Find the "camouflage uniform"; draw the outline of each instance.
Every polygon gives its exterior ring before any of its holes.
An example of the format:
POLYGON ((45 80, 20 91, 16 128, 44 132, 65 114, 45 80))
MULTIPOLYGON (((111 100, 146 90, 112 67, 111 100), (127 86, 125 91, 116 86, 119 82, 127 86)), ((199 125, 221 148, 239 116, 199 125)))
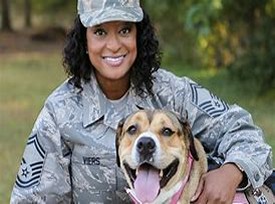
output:
POLYGON ((185 77, 180 78, 167 71, 161 69, 154 74, 153 97, 142 98, 136 95, 132 86, 123 98, 117 101, 109 101, 101 91, 93 75, 90 83, 83 83, 83 90, 80 94, 73 86, 66 81, 49 96, 34 126, 26 147, 11 198, 11 203, 114 203, 126 203, 128 198, 124 191, 126 184, 121 172, 116 165, 115 140, 115 131, 119 121, 132 112, 142 108, 163 108, 171 110, 183 115, 187 113, 194 134, 203 144, 210 158, 220 163, 233 162, 239 164, 244 170, 253 187, 261 186, 266 178, 271 174, 271 149, 263 140, 262 131, 254 125, 249 113, 236 105, 229 105, 198 84, 185 77))

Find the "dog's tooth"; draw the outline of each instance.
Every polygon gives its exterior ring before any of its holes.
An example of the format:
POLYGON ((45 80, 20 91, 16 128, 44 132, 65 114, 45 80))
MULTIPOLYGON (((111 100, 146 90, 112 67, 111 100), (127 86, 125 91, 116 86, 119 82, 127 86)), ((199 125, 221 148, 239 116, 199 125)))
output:
POLYGON ((138 173, 138 168, 137 168, 135 173, 137 177, 138 173))

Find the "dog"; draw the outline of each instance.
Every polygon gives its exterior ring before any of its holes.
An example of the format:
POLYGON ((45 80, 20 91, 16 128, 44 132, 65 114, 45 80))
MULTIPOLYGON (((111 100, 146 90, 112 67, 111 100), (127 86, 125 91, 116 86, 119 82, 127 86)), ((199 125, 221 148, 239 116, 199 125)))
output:
POLYGON ((118 126, 116 138, 117 163, 125 175, 129 187, 126 191, 135 203, 180 203, 189 204, 197 189, 201 175, 207 171, 207 161, 205 152, 201 144, 197 139, 193 137, 190 126, 186 119, 182 120, 173 112, 162 110, 139 110, 120 122, 118 126))

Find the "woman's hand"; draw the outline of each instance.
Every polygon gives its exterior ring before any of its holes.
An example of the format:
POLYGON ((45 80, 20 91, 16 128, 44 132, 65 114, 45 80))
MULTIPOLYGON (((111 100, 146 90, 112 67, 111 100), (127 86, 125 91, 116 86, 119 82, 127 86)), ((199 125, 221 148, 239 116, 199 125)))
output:
POLYGON ((191 203, 200 204, 232 204, 236 190, 238 186, 241 182, 243 178, 243 174, 233 163, 229 163, 224 165, 219 168, 206 173, 202 177, 199 184, 197 191, 191 201, 195 201, 191 203))

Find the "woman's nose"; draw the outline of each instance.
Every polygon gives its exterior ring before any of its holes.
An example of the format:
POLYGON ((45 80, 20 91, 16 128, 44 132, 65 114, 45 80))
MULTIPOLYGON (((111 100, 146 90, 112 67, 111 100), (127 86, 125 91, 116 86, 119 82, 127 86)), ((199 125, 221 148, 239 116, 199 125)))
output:
POLYGON ((109 36, 107 42, 107 48, 113 52, 117 52, 121 47, 121 43, 119 38, 120 37, 114 34, 110 35, 109 36))

